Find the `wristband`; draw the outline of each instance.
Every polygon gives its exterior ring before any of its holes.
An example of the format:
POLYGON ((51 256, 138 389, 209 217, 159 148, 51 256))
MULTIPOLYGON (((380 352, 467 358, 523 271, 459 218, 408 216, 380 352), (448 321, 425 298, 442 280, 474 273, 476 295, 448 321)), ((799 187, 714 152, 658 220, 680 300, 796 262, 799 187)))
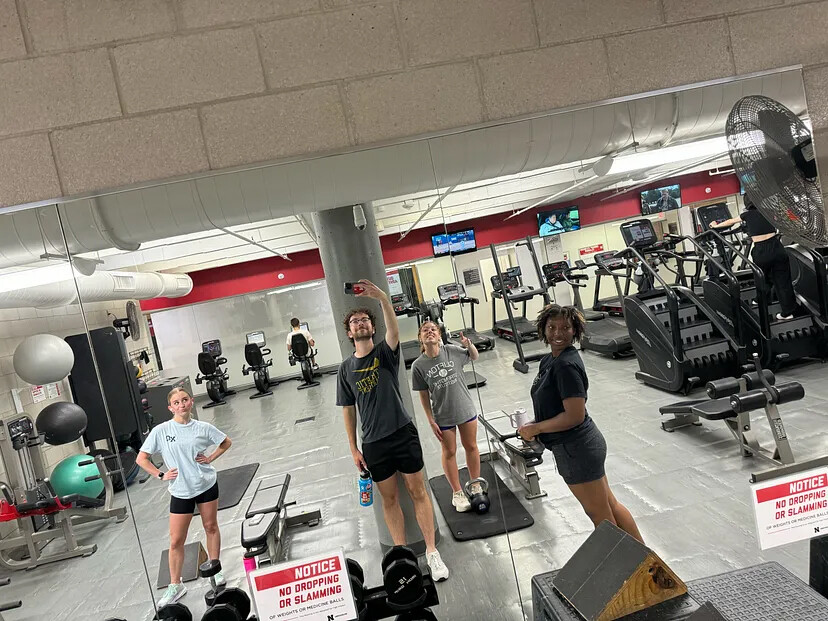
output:
POLYGON ((160 471, 159 472, 157 476, 157 477, 159 480, 163 480, 164 473, 160 471))

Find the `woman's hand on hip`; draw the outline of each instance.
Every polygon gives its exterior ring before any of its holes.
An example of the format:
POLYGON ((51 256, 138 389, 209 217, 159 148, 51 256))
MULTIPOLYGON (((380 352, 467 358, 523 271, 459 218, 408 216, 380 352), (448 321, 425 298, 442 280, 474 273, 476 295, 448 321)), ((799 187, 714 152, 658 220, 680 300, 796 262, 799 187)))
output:
POLYGON ((178 470, 177 468, 173 468, 164 473, 162 480, 168 481, 176 479, 178 475, 178 470))
POLYGON ((198 453, 196 457, 196 461, 197 463, 207 465, 211 463, 211 459, 203 454, 204 453, 198 453))

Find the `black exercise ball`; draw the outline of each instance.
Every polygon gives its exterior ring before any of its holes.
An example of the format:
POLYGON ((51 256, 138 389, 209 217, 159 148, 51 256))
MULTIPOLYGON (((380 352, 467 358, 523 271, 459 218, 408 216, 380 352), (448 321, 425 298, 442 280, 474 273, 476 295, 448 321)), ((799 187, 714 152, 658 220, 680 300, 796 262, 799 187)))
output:
POLYGON ((87 426, 87 416, 83 409, 75 403, 67 402, 57 402, 49 405, 43 409, 37 417, 36 424, 39 432, 45 434, 45 443, 52 445, 60 445, 72 442, 81 437, 87 426))

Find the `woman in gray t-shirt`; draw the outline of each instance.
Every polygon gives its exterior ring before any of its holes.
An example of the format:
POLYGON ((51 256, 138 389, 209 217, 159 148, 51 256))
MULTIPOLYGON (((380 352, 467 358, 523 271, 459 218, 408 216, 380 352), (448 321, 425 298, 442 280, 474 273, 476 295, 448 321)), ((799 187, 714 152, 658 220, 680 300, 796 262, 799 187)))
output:
MULTIPOLYGON (((470 360, 477 360, 479 354, 473 344, 461 333, 462 347, 450 344, 443 346, 440 327, 432 321, 425 321, 420 328, 419 338, 423 352, 412 364, 413 389, 419 392, 421 402, 433 432, 442 445, 442 463, 445 474, 453 490, 452 504, 458 512, 469 511, 470 504, 460 484, 456 453, 458 429, 465 452, 470 479, 480 478, 480 457, 477 445, 477 411, 465 381, 463 366, 470 360)), ((480 483, 473 483, 471 492, 480 492, 480 483)))

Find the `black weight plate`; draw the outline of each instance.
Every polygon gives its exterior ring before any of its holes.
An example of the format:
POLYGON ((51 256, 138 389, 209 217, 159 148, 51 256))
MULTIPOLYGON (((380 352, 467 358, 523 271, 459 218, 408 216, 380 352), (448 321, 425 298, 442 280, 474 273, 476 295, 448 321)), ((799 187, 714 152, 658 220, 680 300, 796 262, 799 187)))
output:
POLYGON ((381 566, 384 573, 386 569, 393 561, 398 560, 407 559, 413 561, 416 565, 417 561, 417 556, 411 549, 405 546, 395 546, 384 555, 381 566))
POLYGON ((192 615, 188 608, 184 605, 179 603, 173 603, 162 607, 158 611, 157 618, 161 621, 192 621, 192 615))
POLYGON ((364 573, 363 569, 359 563, 355 560, 347 557, 346 561, 347 569, 349 574, 358 578, 362 582, 364 583, 364 573))
POLYGON ((423 583, 423 576, 418 564, 408 559, 400 559, 392 562, 385 570, 383 576, 383 582, 387 595, 389 604, 401 608, 412 606, 425 594, 423 583))
POLYGON ((242 619, 246 620, 250 612, 251 608, 250 598, 245 591, 239 588, 232 587, 228 587, 219 592, 215 598, 215 604, 226 604, 231 606, 239 612, 242 619))
POLYGON ((208 578, 213 576, 220 572, 222 568, 220 561, 217 559, 211 559, 206 561, 199 566, 199 572, 202 577, 208 578))
POLYGON ((217 604, 207 610, 202 617, 202 621, 245 621, 245 619, 241 616, 237 610, 228 604, 217 604))

